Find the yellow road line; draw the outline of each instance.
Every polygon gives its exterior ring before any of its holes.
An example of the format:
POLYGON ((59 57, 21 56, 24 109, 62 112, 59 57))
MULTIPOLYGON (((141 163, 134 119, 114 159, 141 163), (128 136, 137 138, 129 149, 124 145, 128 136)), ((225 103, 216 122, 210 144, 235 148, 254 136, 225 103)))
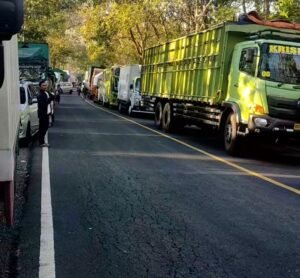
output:
POLYGON ((285 189, 298 195, 300 195, 300 190, 297 189, 275 180, 253 171, 245 168, 234 163, 212 154, 208 152, 191 145, 180 140, 172 137, 166 134, 148 127, 133 120, 127 118, 115 113, 97 106, 90 102, 85 100, 86 102, 92 106, 105 112, 132 123, 161 136, 169 139, 175 142, 185 146, 197 152, 205 155, 215 160, 230 166, 241 171, 258 178, 268 182, 281 188, 285 189))

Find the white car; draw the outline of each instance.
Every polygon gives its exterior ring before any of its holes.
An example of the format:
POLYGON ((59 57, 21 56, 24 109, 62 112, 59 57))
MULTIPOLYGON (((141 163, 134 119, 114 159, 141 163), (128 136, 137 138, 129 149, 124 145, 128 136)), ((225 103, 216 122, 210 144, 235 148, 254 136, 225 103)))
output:
POLYGON ((61 88, 62 89, 64 94, 69 94, 73 87, 72 83, 68 82, 61 82, 59 83, 61 88))
POLYGON ((38 110, 37 97, 37 92, 38 84, 27 81, 22 81, 20 84, 20 119, 19 140, 22 141, 26 146, 31 140, 32 136, 38 132, 39 128, 38 110))

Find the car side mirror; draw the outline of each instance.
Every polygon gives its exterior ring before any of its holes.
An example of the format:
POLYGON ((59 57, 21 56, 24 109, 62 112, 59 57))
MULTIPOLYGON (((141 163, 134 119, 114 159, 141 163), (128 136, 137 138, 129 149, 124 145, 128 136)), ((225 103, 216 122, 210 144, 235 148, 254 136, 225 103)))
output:
POLYGON ((37 97, 33 97, 30 101, 30 104, 38 103, 37 97))

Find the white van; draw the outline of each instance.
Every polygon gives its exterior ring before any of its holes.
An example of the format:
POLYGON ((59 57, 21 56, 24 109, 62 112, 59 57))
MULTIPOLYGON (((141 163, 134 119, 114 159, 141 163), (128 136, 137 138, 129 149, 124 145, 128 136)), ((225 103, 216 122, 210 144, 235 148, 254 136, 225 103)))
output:
POLYGON ((21 81, 20 84, 20 120, 19 139, 21 143, 27 146, 33 136, 38 132, 39 128, 38 109, 37 98, 38 90, 37 92, 38 84, 27 81, 21 81))

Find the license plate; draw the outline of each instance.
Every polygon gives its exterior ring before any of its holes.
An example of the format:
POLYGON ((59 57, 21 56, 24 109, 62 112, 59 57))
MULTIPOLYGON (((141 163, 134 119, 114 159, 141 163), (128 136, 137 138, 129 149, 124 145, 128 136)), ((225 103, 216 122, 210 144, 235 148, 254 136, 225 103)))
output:
POLYGON ((300 123, 295 123, 294 126, 294 130, 296 131, 300 131, 300 123))

